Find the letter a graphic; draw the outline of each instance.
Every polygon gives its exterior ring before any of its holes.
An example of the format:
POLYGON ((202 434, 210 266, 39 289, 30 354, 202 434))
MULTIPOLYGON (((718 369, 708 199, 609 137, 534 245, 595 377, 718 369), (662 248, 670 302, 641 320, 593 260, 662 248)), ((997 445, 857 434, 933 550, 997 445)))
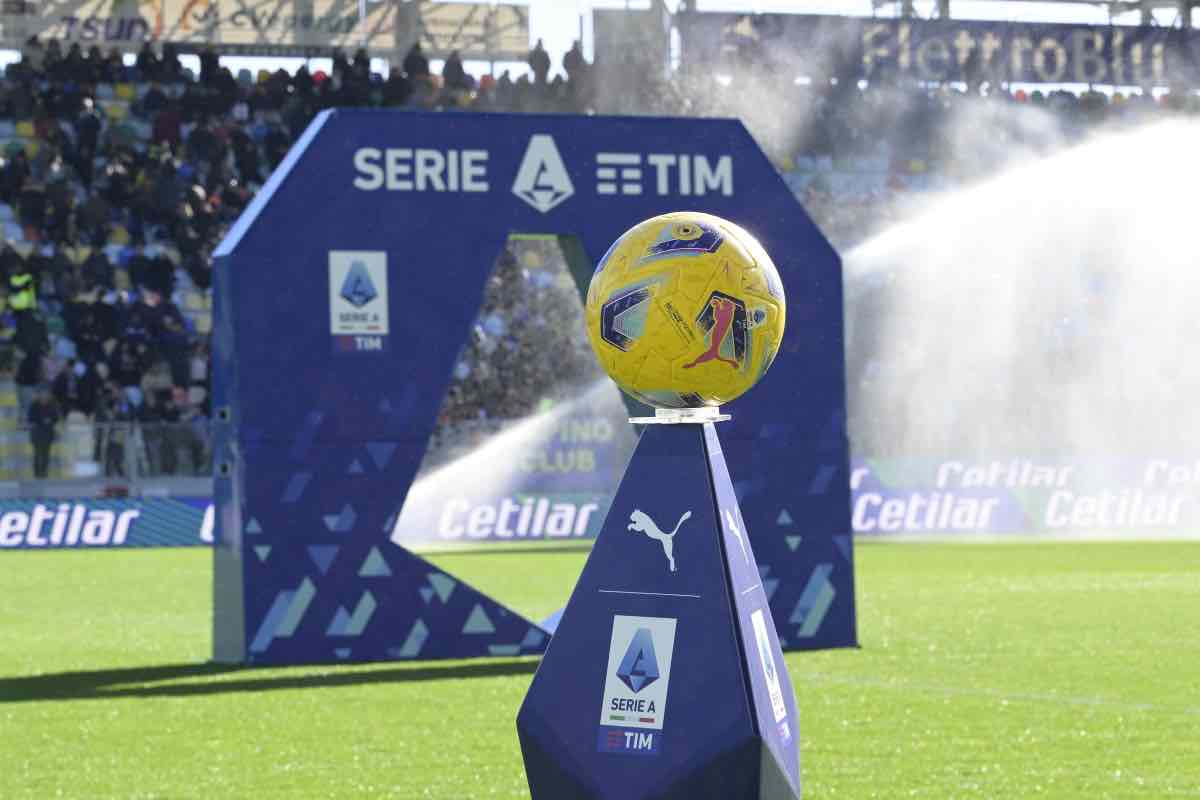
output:
POLYGON ((634 635, 617 669, 617 677, 636 693, 659 678, 659 671, 651 631, 647 628, 639 628, 634 635))
POLYGON ((542 213, 548 212, 574 194, 574 188, 564 163, 552 137, 547 134, 533 134, 521 162, 512 190, 516 196, 542 213))
POLYGON ((365 265, 362 261, 354 261, 344 280, 340 293, 342 297, 356 307, 360 308, 378 296, 377 292, 365 265))

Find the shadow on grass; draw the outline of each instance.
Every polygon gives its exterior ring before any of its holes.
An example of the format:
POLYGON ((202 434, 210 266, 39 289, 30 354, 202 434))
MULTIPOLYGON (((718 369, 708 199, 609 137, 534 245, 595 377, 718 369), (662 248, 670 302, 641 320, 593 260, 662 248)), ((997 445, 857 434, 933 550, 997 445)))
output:
POLYGON ((518 660, 494 660, 466 663, 459 662, 440 664, 436 662, 374 669, 368 664, 352 670, 346 665, 321 665, 285 668, 290 672, 281 674, 273 668, 236 666, 207 663, 160 665, 89 671, 64 672, 24 677, 0 678, 0 704, 23 702, 127 698, 180 697, 307 688, 333 688, 371 684, 532 675, 539 663, 536 658, 518 660), (210 680, 160 685, 146 685, 189 678, 210 680))

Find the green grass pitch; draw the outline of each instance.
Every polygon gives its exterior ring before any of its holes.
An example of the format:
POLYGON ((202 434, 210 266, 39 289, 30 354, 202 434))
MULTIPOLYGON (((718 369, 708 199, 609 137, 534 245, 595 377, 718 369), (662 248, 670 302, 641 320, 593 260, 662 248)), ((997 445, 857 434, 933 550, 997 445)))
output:
MULTIPOLYGON (((788 655, 800 713, 805 798, 1200 798, 1200 543, 868 544, 857 549, 861 649, 788 655)), ((230 670, 204 665, 210 648, 210 556, 202 550, 117 552, 11 553, 0 556, 0 798, 279 798, 374 797, 459 799, 527 797, 513 719, 536 664, 531 659, 308 668, 230 670)), ((537 618, 564 600, 585 558, 584 552, 520 552, 437 556, 439 564, 537 618)))

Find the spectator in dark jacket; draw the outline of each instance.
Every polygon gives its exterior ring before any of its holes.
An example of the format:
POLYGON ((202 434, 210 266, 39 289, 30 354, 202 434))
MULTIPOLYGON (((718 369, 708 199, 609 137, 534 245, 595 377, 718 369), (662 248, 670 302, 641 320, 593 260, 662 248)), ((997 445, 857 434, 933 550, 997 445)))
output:
POLYGON ((219 60, 215 51, 210 47, 202 51, 199 57, 200 63, 200 82, 204 84, 209 84, 213 82, 219 69, 219 60))
POLYGON ((538 39, 534 48, 530 51, 527 61, 533 72, 536 84, 543 85, 547 83, 547 79, 551 64, 549 55, 545 49, 542 40, 538 39))
POLYGON ((126 477, 125 460, 126 445, 130 432, 129 424, 134 418, 134 410, 119 387, 113 382, 108 382, 105 386, 98 401, 96 414, 95 459, 103 464, 105 476, 113 476, 126 477))
POLYGON ((17 387, 18 411, 21 419, 27 421, 28 415, 34 404, 38 388, 41 384, 44 376, 43 356, 40 350, 25 350, 17 368, 14 380, 17 387))
POLYGON ((466 90, 471 87, 459 53, 456 49, 449 55, 444 64, 442 73, 445 88, 466 90))
POLYGON ((166 95, 158 83, 152 83, 143 97, 141 101, 141 110, 144 115, 151 118, 157 113, 167 107, 168 101, 166 95))
POLYGON ((75 121, 74 126, 78 149, 95 153, 102 127, 102 122, 95 109, 93 100, 89 97, 83 99, 83 109, 75 121))
POLYGON ((571 48, 563 57, 563 67, 569 81, 577 81, 581 79, 586 68, 586 63, 584 59, 580 43, 577 39, 571 48))
POLYGON ((77 411, 89 417, 95 413, 96 400, 100 385, 96 371, 88 366, 86 362, 71 358, 52 383, 52 391, 61 413, 65 416, 73 411, 77 411))
POLYGON ((410 82, 416 78, 428 77, 430 75, 428 62, 423 53, 419 42, 415 42, 403 61, 403 69, 410 82))
POLYGON ((181 128, 182 120, 178 111, 173 107, 168 107, 158 112, 154 117, 153 130, 153 142, 158 143, 166 143, 174 150, 178 150, 181 140, 181 128))
POLYGON ((27 421, 30 427, 30 435, 34 453, 33 473, 35 478, 47 478, 51 447, 56 436, 56 427, 60 417, 58 410, 49 392, 42 388, 28 412, 27 421))

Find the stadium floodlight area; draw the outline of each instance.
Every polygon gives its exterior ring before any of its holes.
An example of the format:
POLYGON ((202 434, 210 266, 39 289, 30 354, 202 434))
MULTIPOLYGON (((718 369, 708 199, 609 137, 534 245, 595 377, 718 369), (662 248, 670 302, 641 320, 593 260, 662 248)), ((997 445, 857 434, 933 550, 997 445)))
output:
MULTIPOLYGON (((276 664, 537 654, 544 650, 550 632, 394 542, 393 529, 428 445, 453 368, 478 310, 494 257, 512 233, 552 234, 576 242, 569 266, 581 295, 607 246, 636 222, 663 212, 693 209, 732 218, 756 234, 778 264, 789 302, 789 324, 780 355, 757 389, 732 404, 721 435, 781 642, 787 650, 850 646, 856 643, 845 404, 841 263, 739 121, 331 110, 316 118, 215 252, 214 402, 215 428, 214 658, 223 662, 276 664)), ((494 470, 512 469, 500 456, 494 470)))

